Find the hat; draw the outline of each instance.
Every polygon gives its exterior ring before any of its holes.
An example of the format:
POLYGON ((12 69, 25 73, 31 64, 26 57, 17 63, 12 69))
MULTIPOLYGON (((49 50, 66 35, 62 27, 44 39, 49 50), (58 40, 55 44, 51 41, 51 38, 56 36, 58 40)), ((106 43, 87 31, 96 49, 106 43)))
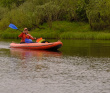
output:
POLYGON ((26 28, 24 28, 24 30, 29 30, 26 28))

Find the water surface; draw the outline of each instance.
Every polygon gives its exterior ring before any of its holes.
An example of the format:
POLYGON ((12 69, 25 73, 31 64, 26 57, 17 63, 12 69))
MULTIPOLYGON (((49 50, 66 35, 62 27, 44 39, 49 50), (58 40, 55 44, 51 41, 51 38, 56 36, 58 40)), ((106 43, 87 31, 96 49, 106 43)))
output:
MULTIPOLYGON (((9 46, 12 40, 3 40, 1 41, 0 42, 0 93, 110 93, 110 41, 94 40, 62 40, 63 44, 63 46, 60 50, 56 52, 50 51, 31 50, 17 49, 10 49, 9 46)), ((54 40, 49 40, 52 41, 56 41, 54 40)))

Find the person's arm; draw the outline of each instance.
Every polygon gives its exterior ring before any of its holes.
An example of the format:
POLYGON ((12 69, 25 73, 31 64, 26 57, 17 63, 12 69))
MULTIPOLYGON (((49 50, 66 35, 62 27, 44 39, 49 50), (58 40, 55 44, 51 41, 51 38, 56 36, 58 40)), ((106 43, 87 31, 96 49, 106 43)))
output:
POLYGON ((29 38, 33 40, 37 38, 33 38, 30 34, 26 34, 30 37, 29 38))

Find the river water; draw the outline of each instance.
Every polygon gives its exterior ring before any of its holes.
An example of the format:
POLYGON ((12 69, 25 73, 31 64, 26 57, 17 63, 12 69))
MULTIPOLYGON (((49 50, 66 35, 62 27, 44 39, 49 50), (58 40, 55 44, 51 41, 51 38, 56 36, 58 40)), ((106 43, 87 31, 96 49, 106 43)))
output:
MULTIPOLYGON (((50 51, 31 50, 15 49, 10 49, 9 46, 12 40, 4 40, 0 41, 0 93, 110 93, 110 42, 109 40, 105 41, 101 40, 62 40, 63 44, 63 47, 56 52, 50 51)), ((13 41, 18 42, 18 41, 13 40, 13 41)))

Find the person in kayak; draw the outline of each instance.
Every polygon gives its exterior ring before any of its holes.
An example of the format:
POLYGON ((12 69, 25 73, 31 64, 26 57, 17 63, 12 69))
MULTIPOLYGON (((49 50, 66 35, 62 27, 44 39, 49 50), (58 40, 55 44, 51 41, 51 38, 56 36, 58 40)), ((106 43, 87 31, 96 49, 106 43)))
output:
POLYGON ((28 35, 28 29, 26 28, 24 28, 24 31, 17 37, 21 38, 21 42, 19 43, 25 43, 25 39, 32 39, 33 40, 37 38, 33 38, 29 33, 28 35))

